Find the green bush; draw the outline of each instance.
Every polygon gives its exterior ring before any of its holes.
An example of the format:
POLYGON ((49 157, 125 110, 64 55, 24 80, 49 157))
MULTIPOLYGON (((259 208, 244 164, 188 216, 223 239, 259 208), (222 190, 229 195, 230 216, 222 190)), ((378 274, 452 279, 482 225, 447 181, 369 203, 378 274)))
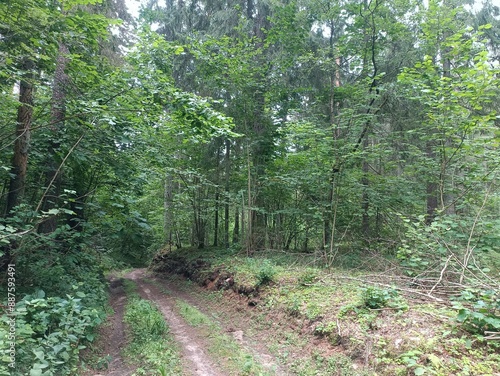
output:
POLYGON ((257 285, 264 285, 268 284, 273 281, 274 277, 277 273, 273 264, 268 260, 264 260, 258 269, 255 276, 257 280, 257 285))
POLYGON ((101 317, 97 309, 88 309, 81 303, 86 294, 76 291, 77 298, 69 295, 65 298, 57 297, 45 297, 44 291, 40 291, 35 294, 27 296, 16 304, 16 369, 9 373, 5 363, 8 358, 8 317, 2 315, 0 329, 0 349, 1 361, 0 372, 5 375, 54 376, 75 375, 79 351, 85 347, 84 342, 94 340, 94 330, 101 322, 101 317))
POLYGON ((458 310, 457 319, 464 327, 470 333, 483 335, 487 331, 500 332, 500 293, 495 290, 478 290, 468 289, 463 291, 459 299, 454 302, 454 308, 458 310))
POLYGON ((396 290, 391 288, 392 289, 383 289, 371 286, 363 289, 362 296, 362 301, 363 305, 369 308, 374 309, 378 309, 386 307, 391 307, 396 308, 402 306, 402 302, 396 290))
POLYGON ((318 270, 309 268, 307 268, 298 278, 298 284, 302 286, 306 286, 311 285, 317 282, 319 278, 319 275, 318 270))

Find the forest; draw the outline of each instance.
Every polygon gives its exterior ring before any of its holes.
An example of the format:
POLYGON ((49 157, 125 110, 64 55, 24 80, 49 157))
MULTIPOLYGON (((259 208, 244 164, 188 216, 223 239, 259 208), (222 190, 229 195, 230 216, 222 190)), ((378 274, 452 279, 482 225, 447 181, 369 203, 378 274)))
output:
MULTIPOLYGON (((124 289, 128 301, 159 315, 160 336, 167 335, 169 323, 144 298, 142 267, 166 275, 177 273, 206 287, 194 298, 201 302, 208 286, 220 292, 216 299, 248 299, 248 308, 270 317, 281 312, 311 328, 309 335, 326 350, 302 359, 303 367, 282 356, 285 348, 267 349, 278 360, 274 370, 253 368, 258 360, 202 374, 213 375, 499 375, 500 323, 500 4, 487 0, 143 0, 138 15, 132 15, 125 0, 2 0, 0 7, 0 253, 2 316, 0 323, 0 375, 95 375, 84 371, 90 362, 112 372, 109 361, 83 361, 102 335, 103 326, 118 308, 109 303, 110 287, 124 289), (361 350, 361 344, 387 321, 425 309, 442 334, 433 344, 389 347, 387 337, 361 350), (342 290, 338 303, 324 303, 342 290), (430 350, 442 341, 444 348, 430 350)), ((185 363, 163 359, 133 375, 189 375, 185 363)), ((128 321, 125 334, 133 345, 133 325, 128 321)), ((134 307, 127 306, 124 318, 133 317, 134 307)), ((131 350, 120 357, 142 358, 131 350)))

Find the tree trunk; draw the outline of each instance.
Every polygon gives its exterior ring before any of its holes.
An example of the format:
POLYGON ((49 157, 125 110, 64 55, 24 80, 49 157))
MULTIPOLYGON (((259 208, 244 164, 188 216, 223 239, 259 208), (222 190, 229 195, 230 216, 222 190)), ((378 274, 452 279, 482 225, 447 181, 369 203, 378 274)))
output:
MULTIPOLYGON (((429 224, 433 221, 436 214, 436 211, 438 207, 438 186, 431 173, 426 184, 426 213, 427 211, 426 223, 429 224)), ((433 148, 432 142, 429 141, 426 146, 426 155, 429 159, 433 159, 436 157, 433 148)))
MULTIPOLYGON (((58 206, 62 187, 62 170, 60 165, 62 161, 58 155, 60 147, 60 131, 64 124, 65 114, 65 106, 67 91, 69 80, 65 72, 69 59, 69 51, 67 47, 64 43, 60 42, 57 59, 53 85, 51 109, 51 127, 52 135, 48 149, 48 154, 47 169, 45 175, 46 187, 49 188, 43 199, 42 211, 47 211, 58 206)), ((57 216, 51 216, 40 224, 38 229, 39 233, 50 233, 56 230, 57 226, 57 216)))
POLYGON ((233 233, 233 237, 232 241, 234 245, 235 244, 238 243, 240 238, 239 229, 239 210, 237 206, 235 209, 234 226, 233 233))
MULTIPOLYGON (((34 77, 34 71, 35 65, 33 61, 27 59, 23 62, 22 67, 24 73, 19 86, 19 99, 20 105, 17 111, 16 138, 14 144, 14 151, 10 173, 9 190, 7 198, 5 213, 6 217, 13 215, 12 210, 21 203, 25 190, 26 185, 27 167, 32 120, 33 116, 34 94, 35 88, 32 81, 34 77)), ((17 247, 15 240, 12 244, 7 244, 2 247, 3 254, 0 259, 0 270, 6 270, 8 264, 13 262, 12 250, 17 247)))
POLYGON ((20 105, 17 112, 16 138, 14 144, 14 154, 12 160, 11 176, 10 180, 5 213, 8 217, 13 208, 19 205, 24 194, 26 182, 27 164, 32 120, 33 116, 34 94, 34 86, 32 82, 33 77, 34 63, 30 60, 25 60, 22 67, 25 72, 19 88, 19 99, 20 105))
MULTIPOLYGON (((368 177, 369 167, 368 163, 365 158, 362 163, 362 169, 363 175, 361 181, 363 187, 362 194, 362 202, 361 206, 362 210, 362 218, 361 231, 367 242, 370 236, 370 218, 369 213, 370 203, 368 189, 369 191, 369 181, 368 177)), ((368 146, 368 138, 365 138, 363 142, 363 148, 366 150, 368 146)))
MULTIPOLYGON (((441 206, 443 210, 445 210, 446 214, 452 215, 456 213, 455 207, 454 203, 455 199, 453 192, 454 186, 454 179, 452 178, 450 182, 451 185, 449 187, 445 186, 445 177, 447 173, 446 159, 447 161, 446 153, 443 153, 442 170, 441 174, 440 187, 441 206)), ((450 47, 443 48, 443 76, 447 78, 451 79, 451 62, 448 56, 451 51, 450 47)), ((453 144, 452 138, 448 137, 445 142, 445 145, 442 147, 446 150, 447 147, 451 147, 453 144)), ((450 33, 445 33, 445 36, 448 37, 450 33)))
POLYGON ((225 162, 225 193, 224 216, 224 244, 225 248, 229 248, 229 231, 230 217, 229 219, 230 213, 229 199, 230 185, 230 141, 225 139, 225 158, 224 156, 225 162))
POLYGON ((215 194, 215 199, 214 228, 214 237, 213 246, 216 247, 218 246, 218 240, 219 220, 219 204, 220 194, 218 190, 218 188, 216 188, 217 190, 215 194))
POLYGON ((173 218, 172 214, 173 198, 173 180, 169 173, 165 176, 164 189, 164 238, 167 245, 169 251, 171 250, 173 242, 173 218))

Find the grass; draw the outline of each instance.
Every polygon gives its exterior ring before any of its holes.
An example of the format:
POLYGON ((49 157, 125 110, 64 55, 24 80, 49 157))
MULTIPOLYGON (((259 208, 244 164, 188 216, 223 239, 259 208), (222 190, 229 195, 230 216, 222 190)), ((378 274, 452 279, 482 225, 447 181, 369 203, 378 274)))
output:
POLYGON ((127 346, 124 350, 124 356, 129 359, 134 359, 134 364, 142 364, 133 375, 148 375, 171 376, 183 374, 178 350, 161 313, 153 304, 146 300, 140 298, 136 292, 136 286, 131 280, 125 280, 124 285, 128 298, 124 318, 125 323, 126 321, 129 342, 127 346))
POLYGON ((254 357, 251 353, 242 348, 233 338, 228 335, 224 334, 222 328, 216 322, 196 308, 182 300, 177 300, 176 304, 179 312, 189 325, 196 327, 203 332, 209 343, 209 351, 212 357, 218 360, 218 363, 222 365, 231 375, 271 375, 254 357))
MULTIPOLYGON (((444 376, 467 375, 500 375, 500 344, 486 341, 465 331, 456 320, 457 312, 448 304, 441 304, 406 294, 391 287, 367 284, 360 282, 370 278, 359 271, 340 269, 323 269, 314 255, 295 256, 269 252, 259 253, 250 258, 235 251, 210 249, 210 251, 182 250, 182 254, 190 261, 202 258, 205 262, 203 266, 207 275, 221 269, 230 272, 234 278, 234 283, 259 286, 259 304, 255 311, 251 325, 254 331, 267 331, 271 333, 268 347, 281 361, 289 366, 290 375, 372 375, 389 376, 423 374, 444 376), (267 283, 259 283, 263 278, 267 283), (313 340, 317 346, 311 346, 313 340)), ((205 303, 221 308, 230 295, 207 291, 205 303)), ((192 314, 193 325, 211 325, 185 307, 192 314)), ((383 276, 388 280, 387 285, 393 285, 388 276, 383 276)), ((225 319, 232 320, 227 311, 225 319)), ((224 317, 224 312, 218 312, 219 316, 224 317)))

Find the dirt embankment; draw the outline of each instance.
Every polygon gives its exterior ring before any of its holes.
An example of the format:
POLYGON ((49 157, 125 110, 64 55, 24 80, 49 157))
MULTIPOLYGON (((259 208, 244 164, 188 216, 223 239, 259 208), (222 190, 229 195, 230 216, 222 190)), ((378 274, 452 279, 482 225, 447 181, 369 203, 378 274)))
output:
MULTIPOLYGON (((234 274, 223 266, 212 268, 210 264, 206 261, 201 259, 189 260, 176 251, 171 253, 160 253, 155 256, 151 263, 153 272, 161 274, 174 274, 182 276, 210 290, 231 290, 238 294, 250 297, 258 296, 258 287, 254 285, 242 283, 234 279, 234 274)), ((252 305, 252 300, 249 304, 252 305)))

